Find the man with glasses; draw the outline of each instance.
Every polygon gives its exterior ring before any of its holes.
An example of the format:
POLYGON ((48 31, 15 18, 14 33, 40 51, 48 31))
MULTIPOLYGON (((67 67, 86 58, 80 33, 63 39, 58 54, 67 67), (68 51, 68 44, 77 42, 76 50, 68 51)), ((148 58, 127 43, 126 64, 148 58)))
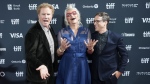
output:
POLYGON ((118 79, 124 71, 125 69, 126 63, 127 65, 128 54, 126 50, 125 46, 123 42, 123 38, 118 34, 111 31, 107 28, 107 23, 108 25, 109 21, 110 18, 108 14, 104 12, 100 12, 96 14, 94 20, 95 31, 92 35, 92 40, 98 40, 98 41, 95 46, 89 44, 90 46, 91 47, 87 49, 91 50, 88 52, 91 52, 92 58, 91 72, 92 78, 92 84, 117 84, 117 81, 118 79))

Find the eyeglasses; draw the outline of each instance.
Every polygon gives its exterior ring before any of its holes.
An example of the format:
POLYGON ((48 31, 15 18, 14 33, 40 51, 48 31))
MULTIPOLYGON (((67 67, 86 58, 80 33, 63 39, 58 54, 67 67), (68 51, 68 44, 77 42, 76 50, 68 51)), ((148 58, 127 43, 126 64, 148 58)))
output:
POLYGON ((77 14, 76 11, 72 11, 71 13, 67 13, 66 16, 69 17, 72 15, 70 14, 76 15, 77 14))
POLYGON ((93 23, 96 23, 94 22, 98 23, 104 21, 102 20, 94 20, 93 23))

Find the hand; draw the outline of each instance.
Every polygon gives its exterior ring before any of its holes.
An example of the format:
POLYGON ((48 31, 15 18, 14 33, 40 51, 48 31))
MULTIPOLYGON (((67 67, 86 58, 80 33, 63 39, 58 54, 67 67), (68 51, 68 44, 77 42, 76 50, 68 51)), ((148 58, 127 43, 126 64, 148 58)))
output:
POLYGON ((66 40, 68 39, 63 38, 65 39, 61 38, 61 44, 60 48, 64 51, 69 47, 72 45, 68 43, 70 42, 66 40))
POLYGON ((50 73, 49 75, 48 70, 46 66, 44 65, 39 66, 36 70, 39 70, 40 72, 41 79, 46 79, 46 77, 50 76, 50 73))
POLYGON ((92 50, 98 41, 98 40, 93 39, 95 40, 90 39, 89 41, 89 38, 87 43, 84 39, 84 42, 86 46, 88 49, 88 50, 92 50))
POLYGON ((118 71, 116 71, 111 75, 115 75, 117 79, 121 76, 122 73, 118 71))

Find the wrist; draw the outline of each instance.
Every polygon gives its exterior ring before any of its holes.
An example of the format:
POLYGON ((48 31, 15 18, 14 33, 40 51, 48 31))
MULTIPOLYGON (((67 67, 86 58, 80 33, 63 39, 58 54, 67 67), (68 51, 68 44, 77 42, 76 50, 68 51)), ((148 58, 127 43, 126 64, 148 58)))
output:
POLYGON ((60 47, 59 46, 59 50, 58 48, 59 52, 63 53, 65 50, 60 47))

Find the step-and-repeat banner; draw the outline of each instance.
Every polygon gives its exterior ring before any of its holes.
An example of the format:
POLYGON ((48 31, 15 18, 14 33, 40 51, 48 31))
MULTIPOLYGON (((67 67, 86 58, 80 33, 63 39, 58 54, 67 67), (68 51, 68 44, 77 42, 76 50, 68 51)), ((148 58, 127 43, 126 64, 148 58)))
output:
MULTIPOLYGON (((109 23, 108 28, 113 31, 121 34, 124 38, 125 44, 126 44, 126 48, 129 54, 128 64, 125 71, 119 79, 119 84, 150 84, 150 61, 149 63, 150 57, 150 0, 1 0, 0 3, 0 84, 26 84, 25 79, 26 81, 26 64, 24 48, 24 39, 25 35, 30 28, 35 24, 38 18, 37 17, 36 9, 38 5, 44 2, 47 2, 53 5, 55 9, 55 13, 51 23, 57 35, 58 32, 64 25, 63 17, 65 8, 66 8, 67 4, 72 4, 80 10, 82 22, 85 27, 90 28, 91 32, 95 31, 94 30, 94 26, 93 23, 94 15, 98 12, 107 12, 110 16, 111 18, 109 23)), ((89 62, 90 64, 90 59, 89 62)))

